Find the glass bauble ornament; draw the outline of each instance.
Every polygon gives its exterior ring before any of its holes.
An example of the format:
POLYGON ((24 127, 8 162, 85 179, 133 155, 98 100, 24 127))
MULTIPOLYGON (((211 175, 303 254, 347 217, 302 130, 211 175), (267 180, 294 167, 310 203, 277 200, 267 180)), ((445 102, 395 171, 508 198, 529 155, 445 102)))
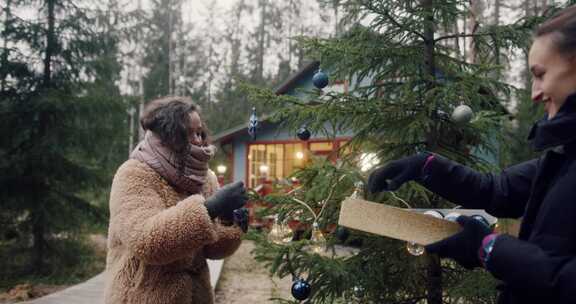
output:
POLYGON ((441 211, 435 210, 428 210, 423 213, 426 215, 427 215, 442 219, 444 218, 444 216, 441 211))
POLYGON ((451 116, 452 121, 453 121, 458 124, 464 124, 470 122, 473 117, 473 112, 471 108, 469 106, 465 105, 458 105, 454 110, 451 116))
POLYGON ((327 74, 320 70, 318 72, 313 75, 312 81, 315 87, 319 89, 323 89, 324 88, 328 85, 329 81, 327 74))
POLYGON ((357 285, 353 287, 353 295, 356 300, 360 300, 364 298, 365 294, 365 290, 364 287, 360 286, 361 285, 357 285))
POLYGON ((461 214, 457 212, 450 212, 443 218, 449 221, 456 222, 458 217, 462 215, 461 214))
POLYGON ((471 217, 475 219, 489 227, 490 227, 490 223, 489 222, 484 216, 476 214, 477 215, 472 215, 471 217))
POLYGON ((291 290, 291 293, 294 298, 301 301, 307 299, 309 296, 311 292, 311 287, 309 283, 302 279, 298 279, 293 282, 291 290))
POLYGON ((342 242, 345 242, 348 238, 350 234, 349 230, 345 227, 341 226, 338 226, 335 232, 335 235, 338 240, 342 242))
POLYGON ((297 131, 297 137, 301 140, 306 141, 310 139, 311 135, 311 133, 306 126, 301 126, 297 131))

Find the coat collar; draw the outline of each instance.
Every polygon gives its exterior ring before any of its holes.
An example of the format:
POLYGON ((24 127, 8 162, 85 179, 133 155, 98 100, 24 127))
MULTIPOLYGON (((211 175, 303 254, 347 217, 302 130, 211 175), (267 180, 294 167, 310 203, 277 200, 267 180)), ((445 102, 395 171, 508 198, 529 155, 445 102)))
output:
POLYGON ((568 96, 566 102, 563 104, 554 118, 548 120, 547 116, 535 123, 531 130, 528 138, 536 151, 540 151, 551 148, 563 145, 571 146, 570 150, 574 150, 573 146, 576 144, 576 93, 573 94, 568 96))

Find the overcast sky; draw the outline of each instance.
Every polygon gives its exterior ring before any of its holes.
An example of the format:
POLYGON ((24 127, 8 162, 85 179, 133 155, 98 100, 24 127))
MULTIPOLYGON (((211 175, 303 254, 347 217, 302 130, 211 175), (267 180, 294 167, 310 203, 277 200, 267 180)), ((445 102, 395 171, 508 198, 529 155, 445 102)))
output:
MULTIPOLYGON (((183 7, 182 12, 185 19, 191 18, 194 19, 200 18, 206 15, 207 7, 214 3, 218 11, 225 11, 232 7, 237 0, 183 0, 183 7)), ((150 8, 150 0, 141 0, 142 6, 145 9, 150 8)), ((138 1, 130 0, 124 0, 135 6, 137 5, 138 1)))

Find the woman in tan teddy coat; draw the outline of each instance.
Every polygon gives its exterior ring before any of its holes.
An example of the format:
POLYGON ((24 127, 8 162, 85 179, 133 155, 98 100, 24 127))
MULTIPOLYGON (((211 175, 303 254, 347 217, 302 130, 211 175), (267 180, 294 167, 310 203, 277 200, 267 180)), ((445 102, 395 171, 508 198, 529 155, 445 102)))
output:
POLYGON ((214 299, 206 258, 221 259, 231 255, 240 246, 241 229, 235 224, 230 225, 233 210, 242 207, 247 199, 243 183, 234 183, 219 189, 215 174, 207 168, 214 151, 206 142, 206 132, 195 105, 183 98, 173 97, 152 101, 148 106, 140 122, 146 132, 144 140, 136 147, 131 156, 118 170, 113 181, 110 197, 110 220, 108 238, 108 250, 106 272, 105 303, 110 304, 180 303, 185 304, 213 303, 214 299))

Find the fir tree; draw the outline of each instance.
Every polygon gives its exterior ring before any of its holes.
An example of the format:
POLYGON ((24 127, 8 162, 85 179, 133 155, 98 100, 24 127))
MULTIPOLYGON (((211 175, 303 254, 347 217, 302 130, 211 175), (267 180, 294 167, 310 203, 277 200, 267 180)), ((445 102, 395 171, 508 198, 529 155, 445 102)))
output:
MULTIPOLYGON (((59 245, 59 238, 69 240, 89 224, 106 222, 103 211, 88 200, 89 193, 96 193, 111 182, 111 168, 118 165, 114 141, 124 134, 117 129, 123 129, 124 111, 115 83, 119 76, 119 65, 116 61, 117 37, 103 30, 103 20, 109 20, 98 11, 79 7, 80 1, 45 0, 41 1, 10 1, 5 7, 1 72, 2 87, 0 93, 0 173, 0 203, 3 214, 8 213, 6 225, 10 227, 19 243, 18 259, 11 259, 23 268, 7 269, 6 273, 19 276, 30 273, 43 274, 56 271, 58 266, 78 259, 72 250, 67 251, 59 245), (38 18, 22 18, 9 13, 25 6, 38 8, 38 18)), ((13 255, 17 253, 4 251, 3 254, 13 255)))
MULTIPOLYGON (((523 18, 509 25, 485 25, 478 22, 471 32, 440 30, 459 28, 456 23, 469 17, 469 1, 437 1, 427 0, 385 1, 361 0, 357 1, 339 1, 348 21, 360 20, 340 36, 328 39, 300 37, 301 44, 311 57, 320 60, 324 70, 329 70, 331 79, 348 79, 352 85, 349 93, 322 92, 318 90, 309 93, 309 100, 303 101, 290 96, 277 96, 270 90, 249 88, 252 97, 268 106, 282 109, 274 116, 286 126, 295 128, 305 122, 311 130, 332 136, 335 130, 351 130, 354 134, 352 140, 339 153, 348 155, 335 164, 321 159, 294 175, 300 180, 301 187, 262 198, 275 206, 268 212, 279 214, 280 218, 297 218, 309 234, 314 221, 326 232, 330 249, 338 240, 332 233, 337 219, 340 202, 352 193, 356 182, 365 182, 366 175, 358 170, 355 163, 359 155, 366 152, 377 153, 382 163, 424 151, 431 151, 480 170, 497 169, 498 162, 486 156, 496 157, 504 120, 507 116, 504 106, 517 89, 499 79, 502 61, 501 55, 513 49, 526 47, 532 29, 542 18, 523 18), (449 116, 461 103, 470 106, 475 112, 475 118, 467 124, 456 123, 449 116), (458 49, 463 38, 473 41, 473 49, 458 49)), ((321 256, 306 249, 315 242, 304 239, 279 245, 268 242, 265 236, 255 236, 258 246, 255 252, 259 260, 266 264, 273 275, 302 277, 312 285, 312 293, 306 303, 494 303, 496 281, 483 270, 466 271, 452 262, 441 263, 435 256, 412 257, 406 251, 406 243, 354 231, 348 240, 362 244, 353 255, 332 255, 330 250, 321 256)), ((409 183, 395 193, 364 194, 367 199, 406 208, 400 197, 413 208, 452 208, 455 204, 442 200, 415 183, 409 183)))

